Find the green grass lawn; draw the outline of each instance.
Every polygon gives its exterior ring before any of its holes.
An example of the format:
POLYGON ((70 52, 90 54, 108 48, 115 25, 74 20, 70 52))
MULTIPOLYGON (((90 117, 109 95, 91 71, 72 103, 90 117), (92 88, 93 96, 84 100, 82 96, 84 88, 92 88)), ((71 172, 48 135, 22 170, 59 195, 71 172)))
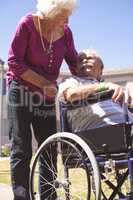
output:
MULTIPOLYGON (((10 168, 9 159, 5 159, 7 160, 0 160, 0 184, 4 184, 11 185, 10 174, 10 168)), ((129 183, 127 180, 126 182, 122 188, 122 189, 125 193, 125 194, 130 191, 129 183)), ((107 192, 109 195, 111 191, 108 186, 106 186, 103 182, 102 186, 104 191, 108 191, 107 192)), ((76 175, 78 174, 76 174, 75 183, 76 181, 78 186, 79 182, 80 184, 81 182, 80 178, 78 178, 78 182, 77 180, 77 176, 78 177, 80 177, 76 175)), ((116 180, 112 179, 112 183, 113 182, 116 180)), ((78 171, 77 173, 80 174, 78 171)), ((81 186, 82 188, 82 183, 81 186)))

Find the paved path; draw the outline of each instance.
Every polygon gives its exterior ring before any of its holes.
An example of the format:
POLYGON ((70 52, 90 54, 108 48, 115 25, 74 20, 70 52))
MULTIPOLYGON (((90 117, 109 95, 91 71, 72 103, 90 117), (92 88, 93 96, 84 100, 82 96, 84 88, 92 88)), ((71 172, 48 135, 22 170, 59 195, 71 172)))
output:
POLYGON ((13 200, 13 194, 10 186, 2 184, 0 184, 0 199, 3 200, 13 200))

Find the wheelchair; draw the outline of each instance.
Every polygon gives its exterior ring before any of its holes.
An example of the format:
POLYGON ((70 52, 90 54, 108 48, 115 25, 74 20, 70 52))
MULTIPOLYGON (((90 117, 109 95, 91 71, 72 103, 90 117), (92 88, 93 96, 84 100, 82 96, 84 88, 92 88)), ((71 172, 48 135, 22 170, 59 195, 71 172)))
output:
MULTIPOLYGON (((124 105, 125 113, 125 122, 121 124, 110 125, 96 129, 91 129, 86 131, 76 132, 72 133, 67 121, 67 111, 79 107, 98 102, 99 101, 103 101, 111 98, 113 91, 107 91, 107 92, 98 93, 89 97, 86 101, 80 102, 68 103, 60 102, 57 98, 56 110, 59 116, 58 129, 59 132, 51 136, 45 141, 42 144, 37 151, 32 163, 30 177, 30 194, 31 200, 41 199, 38 196, 45 193, 45 186, 46 184, 50 185, 54 192, 56 191, 57 198, 55 200, 101 200, 133 200, 133 160, 132 137, 132 124, 130 124, 126 105, 124 105), (50 172, 52 172, 53 179, 49 182, 39 173, 39 161, 41 157, 41 164, 45 163, 50 172), (56 168, 53 162, 56 156, 56 168), (44 155, 47 155, 47 161, 45 160, 44 155), (41 179, 39 187, 38 182, 41 179)), ((51 199, 50 195, 47 200, 51 199)))

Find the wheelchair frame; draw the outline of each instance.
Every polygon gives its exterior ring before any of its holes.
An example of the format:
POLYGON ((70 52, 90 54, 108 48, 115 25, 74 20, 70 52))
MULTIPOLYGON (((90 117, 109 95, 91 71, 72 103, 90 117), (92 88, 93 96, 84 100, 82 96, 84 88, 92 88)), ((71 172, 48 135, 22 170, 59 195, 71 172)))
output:
MULTIPOLYGON (((58 194, 59 187, 63 189, 59 192, 59 197, 57 197, 57 200, 87 200, 93 199, 100 200, 116 200, 114 199, 123 200, 133 200, 133 152, 132 145, 131 124, 129 123, 126 104, 125 107, 125 123, 123 124, 124 148, 118 152, 110 152, 107 144, 103 144, 102 149, 104 150, 101 152, 96 152, 90 144, 80 136, 73 133, 67 132, 68 128, 66 124, 66 113, 69 107, 70 110, 71 105, 62 103, 57 100, 57 105, 56 110, 59 110, 60 117, 59 128, 60 132, 55 134, 51 136, 45 141, 42 144, 37 151, 34 159, 32 164, 30 178, 30 192, 31 200, 35 200, 38 199, 38 195, 35 195, 34 182, 35 173, 38 160, 41 155, 42 157, 42 152, 48 153, 48 148, 56 145, 57 152, 61 155, 61 158, 64 172, 63 176, 63 180, 64 181, 57 179, 57 175, 56 171, 54 177, 55 180, 47 184, 52 185, 55 191, 56 189, 58 194), (80 195, 81 191, 77 188, 76 196, 71 188, 75 186, 71 180, 69 170, 73 169, 77 171, 77 168, 81 168, 85 170, 86 177, 85 182, 86 191, 85 196, 80 195), (102 188, 101 183, 102 180, 113 191, 108 195, 106 195, 102 188), (125 182, 128 177, 130 188, 127 195, 123 191, 122 187, 125 182), (113 176, 111 175, 115 175, 114 183, 110 180, 109 176, 113 176), (63 197, 61 197, 62 193, 64 192, 63 197), (73 184, 74 186, 70 186, 73 184), (72 153, 72 155, 69 154, 72 153)), ((112 95, 112 91, 106 95, 100 94, 96 95, 89 99, 89 103, 95 102, 101 100, 105 100, 112 95)), ((51 198, 51 195, 47 200, 56 200, 51 198)), ((55 169, 49 169, 55 171, 55 169)), ((54 155, 50 156, 50 158, 54 155)))

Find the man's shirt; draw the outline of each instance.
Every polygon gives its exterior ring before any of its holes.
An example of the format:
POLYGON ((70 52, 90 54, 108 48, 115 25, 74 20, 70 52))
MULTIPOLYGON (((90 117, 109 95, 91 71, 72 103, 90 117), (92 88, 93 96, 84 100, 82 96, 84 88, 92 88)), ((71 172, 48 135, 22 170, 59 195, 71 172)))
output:
MULTIPOLYGON (((79 107, 75 109, 69 110, 67 112, 67 118, 69 126, 69 127, 73 132, 77 132, 83 130, 91 129, 105 126, 123 123, 125 122, 125 118, 123 109, 119 103, 116 103, 111 100, 113 99, 108 99, 110 100, 106 100, 92 104, 87 104, 87 106, 79 107)), ((99 82, 95 79, 91 77, 78 77, 74 76, 69 78, 68 78, 63 82, 59 84, 59 96, 61 101, 64 101, 63 92, 64 91, 68 88, 73 88, 81 85, 92 84, 99 82)), ((129 117, 131 121, 132 123, 133 121, 133 117, 131 113, 129 113, 129 117)))

